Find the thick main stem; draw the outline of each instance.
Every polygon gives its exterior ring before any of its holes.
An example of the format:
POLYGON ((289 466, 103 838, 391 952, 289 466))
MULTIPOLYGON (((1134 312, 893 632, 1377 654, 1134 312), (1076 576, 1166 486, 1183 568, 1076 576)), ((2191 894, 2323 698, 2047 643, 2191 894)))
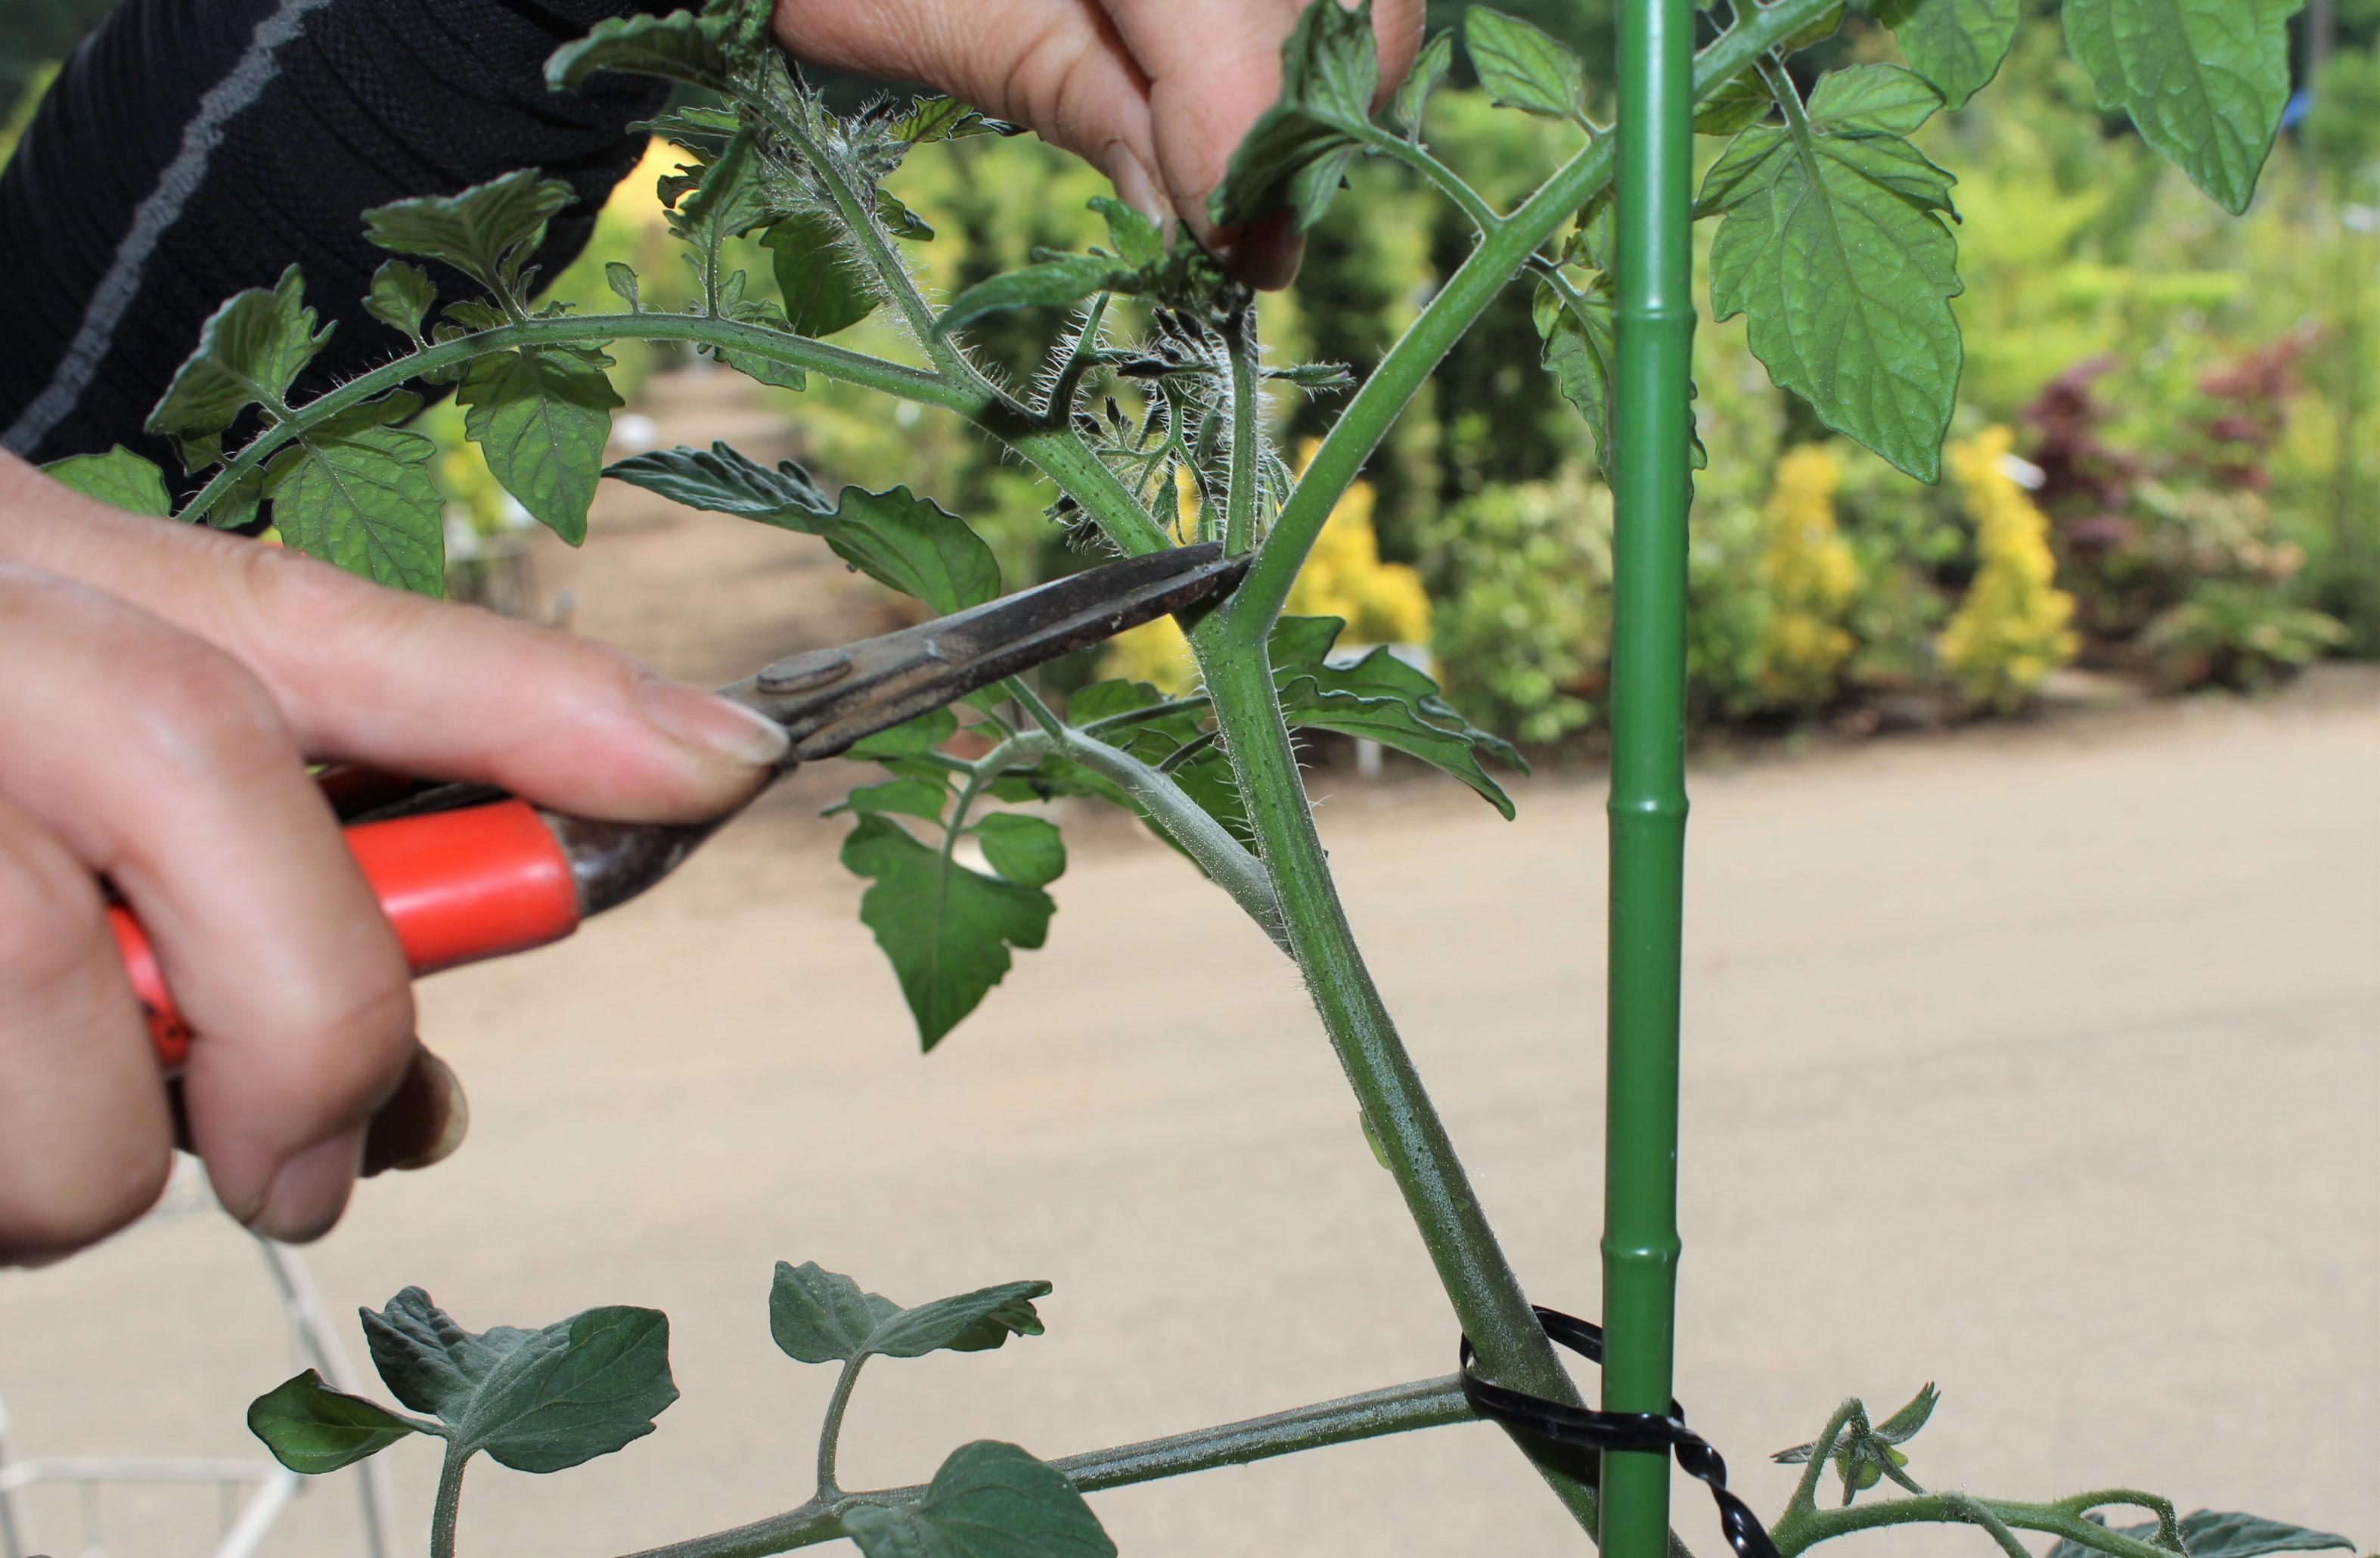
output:
MULTIPOLYGON (((1237 603, 1211 616, 1192 638, 1294 958, 1460 1322, 1488 1374, 1502 1383, 1572 1404, 1580 1398, 1556 1358, 1468 1181, 1464 1169, 1367 970, 1335 889, 1278 704, 1265 647, 1241 645, 1222 619, 1237 603)), ((1539 1469, 1581 1524, 1592 1530, 1596 1503, 1591 1487, 1539 1461, 1539 1469)))
MULTIPOLYGON (((1685 579, 1690 438, 1692 23, 1692 0, 1622 0, 1619 20, 1617 383, 1615 389, 1613 713, 1609 860, 1602 1408, 1618 1412, 1666 1412, 1671 1398, 1679 1235, 1676 1222, 1682 871, 1687 804, 1683 774, 1685 579)), ((1603 1455, 1603 1551, 1612 1558, 1661 1558, 1668 1539, 1670 1475, 1666 1455, 1625 1451, 1603 1455)))

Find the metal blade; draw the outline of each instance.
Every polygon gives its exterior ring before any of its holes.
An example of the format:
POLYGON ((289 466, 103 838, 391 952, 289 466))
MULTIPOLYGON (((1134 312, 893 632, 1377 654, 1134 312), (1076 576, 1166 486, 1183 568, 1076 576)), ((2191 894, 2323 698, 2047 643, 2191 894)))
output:
POLYGON ((784 724, 795 740, 787 763, 836 755, 858 741, 1019 672, 1220 593, 1245 573, 1249 557, 1225 558, 1217 543, 1205 543, 1110 564, 905 630, 847 646, 794 655, 720 691, 784 724))

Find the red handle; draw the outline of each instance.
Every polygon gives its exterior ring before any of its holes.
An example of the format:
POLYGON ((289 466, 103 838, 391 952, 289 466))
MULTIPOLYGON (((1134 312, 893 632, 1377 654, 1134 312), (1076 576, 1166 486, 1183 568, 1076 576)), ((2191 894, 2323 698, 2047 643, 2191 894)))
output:
MULTIPOLYGON (((576 931, 580 914, 569 860, 535 809, 524 801, 511 800, 454 811, 348 828, 346 841, 396 931, 411 969, 419 974, 517 952, 562 939, 576 931)), ((160 1063, 170 1071, 185 1062, 192 1038, 167 990, 145 933, 128 909, 116 906, 108 912, 134 991, 142 1003, 160 1063)))

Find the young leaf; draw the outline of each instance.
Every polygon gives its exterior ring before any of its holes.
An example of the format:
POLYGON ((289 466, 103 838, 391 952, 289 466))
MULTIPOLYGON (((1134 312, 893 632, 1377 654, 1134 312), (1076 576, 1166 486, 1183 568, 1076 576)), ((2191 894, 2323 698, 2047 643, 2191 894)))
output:
POLYGON ((2022 12, 2020 0, 1871 0, 1870 17, 1889 29, 1910 66, 1939 90, 1949 109, 1958 109, 1995 76, 2011 46, 2022 12))
POLYGON ((1026 887, 1045 887, 1064 872, 1067 854, 1058 827, 1045 819, 1019 812, 998 812, 982 817, 973 827, 989 863, 1007 881, 1026 887))
POLYGON ((2148 143, 2182 168, 2205 193, 2234 214, 2245 212, 2290 94, 2288 25, 2302 0, 2069 0, 2062 13, 2070 51, 2092 76, 2101 108, 2125 110, 2148 143))
POLYGON ((382 1311, 360 1309, 359 1318, 376 1369, 399 1401, 415 1411, 429 1413, 448 1423, 459 1421, 472 1396, 498 1364, 539 1334, 532 1331, 499 1326, 480 1334, 466 1331, 437 1307, 424 1289, 410 1285, 395 1296, 382 1311))
POLYGON ((652 76, 722 91, 732 91, 732 67, 723 46, 731 18, 682 10, 668 14, 604 18, 588 35, 563 46, 548 58, 545 73, 550 90, 575 89, 598 69, 652 76))
MULTIPOLYGON (((2178 1527, 2190 1558, 2261 1558, 2264 1554, 2342 1549, 2353 1552, 2357 1545, 2345 1537, 2243 1513, 2200 1510, 2182 1517, 2178 1527)), ((2045 1558, 2099 1558, 2096 1551, 2070 1539, 2063 1539, 2050 1548, 2045 1558)), ((2151 1522, 2115 1528, 2118 1534, 2162 1546, 2158 1523, 2151 1522)), ((2101 1517, 2095 1513, 2087 1517, 2100 1523, 2101 1517)))
POLYGON ((457 389, 457 401, 467 408, 466 433, 479 445, 492 473, 529 514, 572 546, 584 540, 588 512, 602 472, 613 409, 624 404, 604 373, 612 359, 592 348, 528 348, 474 359, 457 389))
POLYGON ((1009 1282, 906 1308, 881 1295, 864 1292, 849 1277, 820 1269, 816 1260, 794 1266, 778 1260, 775 1280, 769 1286, 769 1333, 785 1356, 804 1363, 844 1363, 851 1358, 921 1358, 929 1353, 979 1354, 1014 1337, 1038 1337, 1043 1328, 1032 1300, 1050 1296, 1048 1282, 1009 1282))
POLYGON ((791 1357, 808 1363, 846 1361, 867 1353, 868 1340, 882 1323, 903 1312, 902 1307, 880 1296, 865 1292, 849 1277, 825 1271, 813 1261, 795 1267, 781 1260, 776 1265, 770 1296, 771 1332, 777 1345, 791 1357))
POLYGON ((118 444, 103 454, 70 456, 42 466, 43 473, 80 494, 140 515, 163 517, 171 514, 171 502, 161 469, 150 460, 118 444))
POLYGON ((480 1451, 512 1469, 539 1473, 562 1470, 618 1449, 653 1430, 655 1418, 679 1396, 668 1366, 668 1318, 658 1310, 623 1306, 598 1308, 529 1334, 487 1370, 454 1425, 455 1443, 465 1454, 480 1451))
POLYGON ((1102 291, 1118 289, 1131 281, 1135 269, 1100 255, 1058 255, 968 286, 951 300, 935 321, 935 334, 943 335, 990 313, 1028 307, 1063 307, 1102 291))
POLYGON ((942 95, 915 99, 909 109, 891 126, 895 138, 912 145, 985 135, 1012 136, 1022 132, 1020 127, 989 117, 961 101, 942 95))
POLYGON ((900 486, 880 494, 846 486, 831 509, 800 468, 785 461, 772 473, 721 443, 707 453, 682 447, 634 456, 608 468, 604 473, 696 507, 734 514, 824 539, 840 558, 892 588, 925 602, 941 615, 994 599, 1000 592, 999 564, 989 547, 962 520, 900 486))
POLYGON ((1960 292, 1954 240, 1936 213, 1949 211, 1949 177, 1898 136, 1865 130, 1801 135, 1798 129, 1755 128, 1742 132, 1706 175, 1698 211, 1726 213, 1711 250, 1710 285, 1716 319, 1750 314, 1749 345, 1779 384, 1804 397, 1822 420, 1920 480, 1935 481, 1961 363, 1961 339, 1948 300, 1960 292))
POLYGON ((845 868, 873 882, 862 897, 860 915, 891 961, 916 1021, 922 1047, 931 1049, 1003 979, 1011 965, 1010 946, 1030 950, 1043 945, 1054 905, 1044 892, 976 873, 927 846, 881 816, 862 816, 841 849, 845 868))
POLYGON ((1582 62, 1570 48, 1528 21, 1475 4, 1465 12, 1464 37, 1467 51, 1482 84, 1494 103, 1538 116, 1584 122, 1585 79, 1582 62))
POLYGON ((792 333, 821 339, 865 319, 879 304, 869 272, 838 241, 839 224, 823 212, 799 213, 771 226, 761 240, 770 252, 792 333))
POLYGON ((1104 218, 1114 250, 1126 263, 1137 267, 1155 264, 1165 257, 1165 240, 1158 225, 1144 213, 1114 197, 1096 196, 1086 203, 1104 218))
POLYGON ((1065 1476, 1014 1444, 979 1440, 956 1449, 939 1468, 924 1498, 915 1503, 854 1506, 841 1516, 844 1530, 868 1558, 1114 1558, 1116 1550, 1085 1501, 1065 1476))
POLYGON ((534 170, 519 170, 446 197, 423 197, 393 202, 365 212, 367 240, 392 251, 439 261, 465 274, 492 294, 509 295, 517 284, 520 269, 541 238, 550 219, 577 197, 566 181, 540 178, 534 170))
POLYGON ((402 260, 390 259, 375 271, 364 306, 371 315, 406 335, 418 347, 422 345, 421 323, 436 299, 434 287, 424 271, 402 260))
POLYGON ((316 312, 303 303, 303 281, 298 265, 287 266, 273 289, 250 288, 226 300, 202 326, 197 349, 176 372, 147 420, 148 431, 200 441, 225 430, 247 406, 259 403, 277 418, 286 413, 283 399, 292 382, 328 340, 334 325, 315 332, 316 312))
POLYGON ((275 463, 269 485, 275 524, 288 546, 378 582, 436 596, 443 590, 443 533, 441 497, 427 470, 435 445, 426 437, 390 427, 367 427, 351 432, 329 425, 310 430, 288 451, 290 464, 275 463))
POLYGON ((1541 280, 1533 300, 1533 317, 1543 344, 1541 363, 1554 377, 1560 390, 1585 420, 1592 435, 1598 465, 1608 473, 1611 469, 1610 438, 1611 390, 1616 365, 1616 338, 1609 289, 1600 285, 1566 296, 1549 282, 1541 280))
POLYGON ((331 1389, 315 1369, 310 1369, 254 1400, 247 1415, 248 1427, 285 1467, 304 1475, 322 1475, 356 1463, 422 1428, 367 1400, 331 1389))
POLYGON ((640 310, 640 291, 638 275, 632 267, 619 261, 607 261, 604 267, 607 285, 613 292, 623 299, 631 314, 640 310))
POLYGON ((720 441, 707 452, 685 446, 632 456, 609 467, 603 473, 688 506, 750 518, 766 518, 788 507, 823 514, 832 507, 829 498, 795 461, 781 461, 773 469, 762 466, 720 441))
POLYGON ((917 774, 897 777, 890 781, 854 788, 843 800, 820 812, 829 816, 844 813, 900 813, 940 823, 951 795, 947 775, 928 776, 917 774))
MULTIPOLYGON (((801 368, 749 350, 731 347, 717 351, 718 359, 732 368, 761 383, 799 391, 807 386, 807 374, 801 368)), ((793 335, 790 320, 776 303, 765 298, 738 298, 725 309, 725 316, 735 322, 783 335, 793 335)), ((733 279, 740 285, 744 273, 737 272, 733 279)))
POLYGON ((1411 140, 1419 140, 1429 98, 1451 69, 1453 43, 1451 30, 1441 30, 1428 39, 1418 54, 1414 66, 1394 94, 1389 108, 1389 117, 1411 140))
POLYGON ((1347 163, 1371 130, 1370 113, 1379 79, 1370 0, 1353 7, 1318 4, 1305 6, 1282 49, 1282 87, 1280 98, 1261 115, 1232 154, 1224 177, 1209 197, 1209 215, 1218 225, 1237 225, 1285 206, 1294 213, 1294 228, 1302 233, 1318 223, 1342 180, 1347 163))
POLYGON ((1331 666, 1327 657, 1344 622, 1333 617, 1282 617, 1274 631, 1269 653, 1284 717, 1292 725, 1328 729, 1377 741, 1419 758, 1463 780, 1509 819, 1515 815, 1513 803, 1478 761, 1480 749, 1524 773, 1527 766, 1508 744, 1471 725, 1442 700, 1435 682, 1421 671, 1397 659, 1385 646, 1375 649, 1351 666, 1331 666))

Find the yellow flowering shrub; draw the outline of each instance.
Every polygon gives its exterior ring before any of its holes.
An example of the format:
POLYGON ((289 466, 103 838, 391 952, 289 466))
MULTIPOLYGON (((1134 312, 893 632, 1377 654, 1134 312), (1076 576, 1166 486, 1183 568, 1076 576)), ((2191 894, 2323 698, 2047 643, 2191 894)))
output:
POLYGON ((1771 493, 1763 510, 1763 547, 1759 567, 1770 607, 1758 680, 1764 696, 1779 704, 1823 704, 1835 694, 1838 673, 1856 646, 1842 623, 1859 591, 1860 573, 1851 549, 1839 531, 1833 502, 1842 476, 1835 451, 1824 444, 1802 444, 1788 451, 1779 462, 1771 493))
POLYGON ((2002 466, 2014 440, 2010 428, 1997 425, 1945 451, 1968 514, 1976 526, 1977 571, 1961 603, 1937 640, 1942 663, 1957 678, 1969 697, 2006 713, 2020 706, 2048 674, 2074 658, 2079 639, 2069 625, 2075 608, 2074 597, 2054 585, 2055 564, 2047 543, 2048 520, 2002 466))
MULTIPOLYGON (((1340 639, 1342 647, 1429 641, 1430 606, 1417 569, 1379 559, 1372 517, 1376 494, 1368 482, 1353 482, 1334 506, 1292 590, 1285 609, 1288 615, 1340 617, 1348 624, 1340 639)), ((1101 675, 1149 682, 1167 693, 1179 694, 1196 685, 1196 671, 1184 636, 1172 618, 1162 617, 1112 639, 1100 663, 1101 675)), ((1196 533, 1198 502, 1194 485, 1184 477, 1176 486, 1177 527, 1184 536, 1196 533)), ((1310 439, 1301 450, 1301 469, 1318 444, 1310 439)))

